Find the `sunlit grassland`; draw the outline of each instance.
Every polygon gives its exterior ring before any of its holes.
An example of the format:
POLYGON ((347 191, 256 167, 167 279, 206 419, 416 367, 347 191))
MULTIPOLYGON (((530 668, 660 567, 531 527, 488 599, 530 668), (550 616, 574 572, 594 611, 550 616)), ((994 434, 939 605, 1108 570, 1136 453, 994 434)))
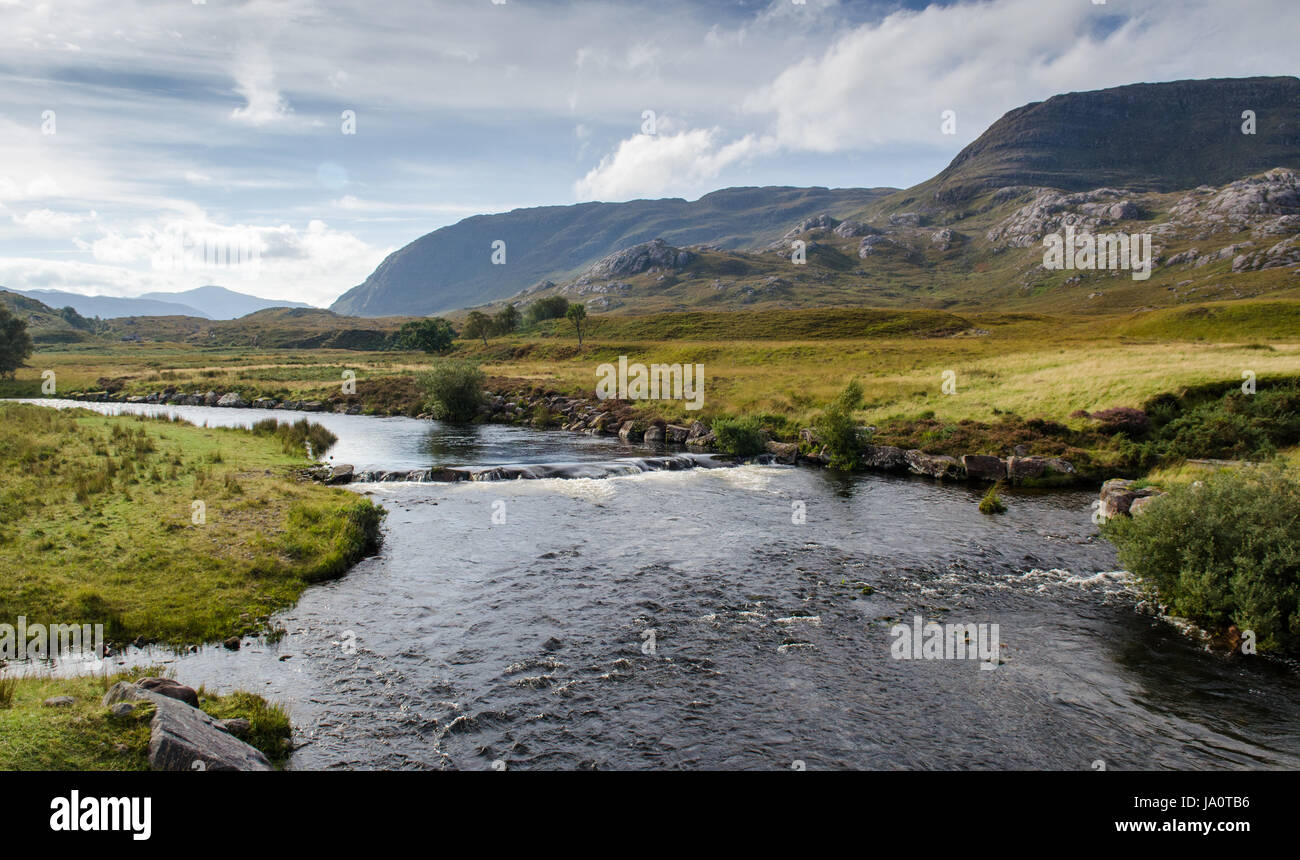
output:
POLYGON ((373 543, 379 515, 370 502, 346 491, 295 481, 290 472, 309 464, 303 457, 284 453, 279 440, 242 431, 131 417, 118 418, 17 404, 0 404, 0 591, 0 619, 21 615, 45 623, 104 623, 109 637, 119 640, 141 637, 175 643, 207 641, 256 629, 265 616, 294 602, 309 583, 341 573, 373 543))
MULTIPOLYGON (((806 423, 853 378, 862 384, 866 403, 857 415, 864 423, 931 412, 943 420, 988 420, 1001 412, 1066 421, 1074 411, 1139 404, 1152 395, 1203 382, 1239 380, 1246 369, 1262 377, 1300 374, 1300 301, 1260 300, 1211 303, 1106 316, 913 311, 848 308, 593 316, 581 349, 569 321, 551 320, 511 336, 458 342, 453 354, 480 361, 490 376, 521 380, 578 395, 593 395, 597 366, 626 354, 631 362, 704 364, 705 409, 693 414, 674 401, 650 401, 645 407, 673 420, 729 414, 771 414, 806 423), (955 372, 956 394, 943 394, 944 371, 955 372)), ((97 353, 85 348, 37 353, 13 383, 0 383, 0 393, 36 395, 42 368, 55 369, 60 390, 94 389, 99 378, 119 379, 124 393, 144 394, 170 385, 182 390, 237 390, 245 395, 318 400, 337 393, 344 370, 356 372, 359 395, 392 407, 414 389, 380 385, 424 370, 436 359, 419 353, 324 350, 201 350, 174 344, 120 344, 97 353)))

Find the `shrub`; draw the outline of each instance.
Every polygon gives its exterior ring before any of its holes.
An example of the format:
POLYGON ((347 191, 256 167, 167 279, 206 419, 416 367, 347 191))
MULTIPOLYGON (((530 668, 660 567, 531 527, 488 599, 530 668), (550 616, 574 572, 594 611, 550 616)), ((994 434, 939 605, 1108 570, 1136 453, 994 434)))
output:
POLYGON ((311 422, 305 418, 293 423, 280 423, 276 418, 267 418, 254 423, 251 428, 253 434, 261 436, 275 436, 279 438, 284 452, 293 455, 305 455, 308 443, 313 457, 322 457, 337 441, 337 436, 322 425, 311 422))
POLYGON ((1213 475, 1194 485, 1180 486, 1149 504, 1138 518, 1117 518, 1106 525, 1103 533, 1118 546, 1120 560, 1175 613, 1210 629, 1221 629, 1233 623, 1242 630, 1254 630, 1260 649, 1300 650, 1300 516, 1300 483, 1281 466, 1227 470, 1213 475))
POLYGON ((865 442, 853 418, 853 411, 859 407, 862 399, 862 388, 856 380, 850 382, 846 387, 817 419, 814 424, 818 437, 826 446, 830 455, 829 465, 834 468, 847 470, 855 468, 859 465, 862 448, 865 442))
POLYGON ((487 378, 475 363, 462 360, 447 360, 437 364, 429 371, 421 375, 420 382, 426 393, 426 406, 436 419, 452 422, 467 422, 473 419, 483 399, 483 389, 487 378))
POLYGON ((716 438, 716 446, 720 452, 733 456, 745 457, 757 455, 765 450, 765 434, 758 419, 754 417, 720 418, 713 422, 712 429, 716 438))

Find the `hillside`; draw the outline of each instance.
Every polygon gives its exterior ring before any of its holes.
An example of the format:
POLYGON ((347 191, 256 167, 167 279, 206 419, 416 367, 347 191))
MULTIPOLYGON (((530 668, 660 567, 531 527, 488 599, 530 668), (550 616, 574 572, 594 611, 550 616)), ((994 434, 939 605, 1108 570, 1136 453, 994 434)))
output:
POLYGON ((745 248, 767 244, 805 216, 828 211, 842 215, 859 210, 895 189, 729 188, 690 202, 681 199, 639 200, 623 203, 593 203, 514 210, 508 213, 475 216, 423 236, 386 258, 365 282, 342 295, 330 308, 339 313, 363 316, 430 314, 503 298, 544 281, 566 277, 610 253, 659 237, 676 244, 703 243, 725 248, 745 248), (506 264, 492 264, 493 241, 506 242, 506 264))
POLYGON ((38 346, 56 344, 78 343, 93 338, 101 326, 95 321, 86 319, 70 309, 56 310, 40 301, 14 291, 0 289, 0 300, 18 317, 26 321, 34 344, 38 346))
POLYGON ((1036 186, 1078 191, 1110 186, 1142 191, 1171 191, 1215 185, 1280 166, 1300 168, 1300 79, 1293 77, 1260 77, 1127 85, 1098 91, 1059 95, 1009 111, 955 157, 948 167, 934 178, 896 196, 898 203, 958 203, 987 190, 1010 186, 1036 186), (1256 134, 1242 134, 1242 113, 1249 108, 1256 114, 1256 134))
POLYGON ((1278 168, 1300 168, 1300 78, 1271 77, 1142 84, 1058 96, 1009 111, 932 179, 905 191, 774 188, 724 189, 692 203, 676 200, 546 207, 471 218, 422 237, 391 255, 363 284, 345 293, 331 309, 357 315, 430 313, 558 292, 583 299, 593 310, 672 310, 747 306, 884 305, 947 306, 1052 304, 1065 311, 1177 302, 1184 292, 1196 299, 1286 293, 1294 284, 1274 274, 1235 276, 1232 259, 1200 262, 1187 285, 1154 278, 1137 287, 1107 281, 1104 292, 1087 274, 1058 291, 1059 278, 1036 271, 1043 255, 1025 250, 1067 223, 1157 233, 1157 246, 1171 255, 1197 247, 1197 259, 1210 252, 1193 241, 1204 233, 1216 252, 1244 241, 1261 254, 1298 230, 1291 222, 1269 222, 1263 235, 1252 234, 1261 214, 1295 214, 1292 184, 1229 188, 1231 183, 1278 168), (695 255, 691 265, 653 266, 653 277, 610 277, 600 261, 656 239, 695 255), (776 246, 799 238, 812 241, 807 268, 795 269, 774 259, 776 246), (1193 213, 1201 204, 1177 194, 1213 185, 1220 209, 1193 213), (491 242, 506 241, 507 265, 491 265, 491 242), (1256 111, 1256 134, 1242 135, 1242 111, 1256 111), (1252 204, 1244 198, 1263 193, 1282 196, 1252 204), (843 218, 851 225, 832 233, 843 218))

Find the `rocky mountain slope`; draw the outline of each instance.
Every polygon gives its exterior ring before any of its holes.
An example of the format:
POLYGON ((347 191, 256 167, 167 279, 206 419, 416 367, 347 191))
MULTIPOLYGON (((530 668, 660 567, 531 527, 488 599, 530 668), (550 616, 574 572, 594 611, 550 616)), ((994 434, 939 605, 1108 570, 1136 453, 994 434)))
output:
POLYGON ((346 292, 330 308, 339 313, 364 316, 429 314, 501 299, 540 282, 568 277, 612 252, 658 237, 676 244, 707 243, 730 248, 753 247, 770 241, 787 230, 790 223, 823 210, 845 215, 885 196, 894 189, 767 188, 727 188, 691 202, 680 199, 640 200, 623 203, 595 203, 522 209, 502 214, 475 216, 425 235, 389 256, 364 283, 346 292), (505 264, 492 264, 493 242, 505 242, 505 264))
POLYGON ((367 281, 339 298, 333 310, 361 315, 427 313, 560 292, 584 300, 594 310, 869 304, 930 306, 1024 304, 1078 309, 1169 304, 1188 294, 1204 297, 1285 293, 1294 283, 1272 277, 1222 280, 1219 269, 1255 272, 1287 265, 1293 246, 1278 243, 1294 235, 1293 170, 1300 167, 1300 78, 1273 77, 1142 84, 1060 96, 1012 110, 966 148, 935 178, 905 191, 762 188, 721 190, 692 203, 675 200, 539 208, 471 218, 423 237, 390 256, 367 281), (1042 271, 1042 235, 1068 227, 1149 232, 1162 256, 1223 254, 1224 267, 1204 262, 1190 278, 1154 278, 1138 288, 1114 283, 1117 274, 1050 273, 1042 271), (808 241, 806 268, 789 262, 789 244, 796 239, 808 241), (491 241, 506 240, 507 265, 491 265, 491 241), (1242 112, 1255 111, 1255 135, 1242 134, 1242 112))

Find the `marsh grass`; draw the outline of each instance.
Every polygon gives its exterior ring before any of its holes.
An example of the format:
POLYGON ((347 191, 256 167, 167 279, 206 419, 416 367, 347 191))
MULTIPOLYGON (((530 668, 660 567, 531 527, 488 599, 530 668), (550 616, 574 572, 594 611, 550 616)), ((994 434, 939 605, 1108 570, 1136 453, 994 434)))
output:
POLYGON ((5 524, 0 556, 0 618, 28 617, 79 623, 104 623, 107 637, 119 641, 138 637, 175 644, 203 642, 257 630, 247 618, 264 617, 293 603, 309 583, 340 574, 376 545, 382 510, 352 493, 296 481, 291 474, 308 461, 284 453, 279 442, 240 430, 102 416, 83 410, 56 410, 22 404, 0 403, 0 468, 7 477, 0 487, 0 518, 5 524), (213 452, 238 452, 220 478, 211 473, 213 452), (192 522, 193 501, 205 502, 205 523, 192 522))

